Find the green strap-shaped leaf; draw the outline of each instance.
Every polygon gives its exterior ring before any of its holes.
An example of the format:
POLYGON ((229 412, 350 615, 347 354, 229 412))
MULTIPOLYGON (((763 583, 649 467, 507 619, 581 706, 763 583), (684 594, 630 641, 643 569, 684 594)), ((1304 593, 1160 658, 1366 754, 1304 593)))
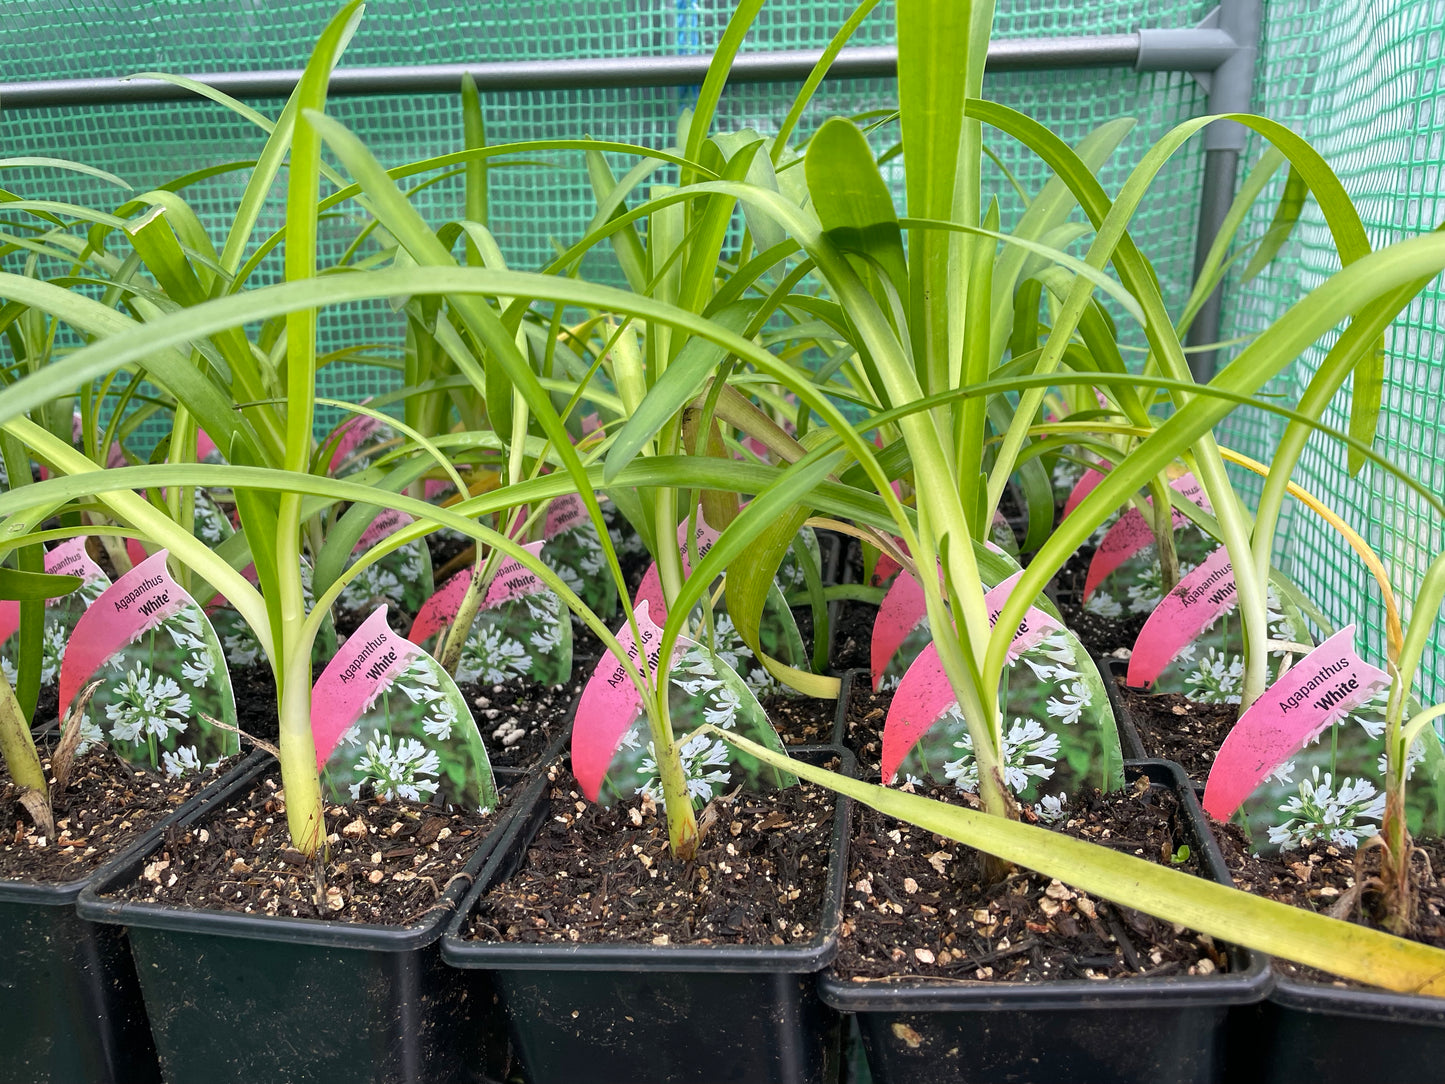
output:
MULTIPOLYGON (((849 120, 834 117, 823 124, 809 144, 804 166, 812 203, 827 237, 842 251, 860 256, 887 279, 897 297, 906 296, 908 288, 908 267, 903 248, 902 235, 891 194, 862 132, 849 120)), ((874 290, 875 298, 886 312, 889 301, 874 290)))
POLYGON ((709 727, 705 729, 773 766, 830 789, 911 824, 1059 880, 1088 893, 1231 942, 1387 989, 1445 996, 1445 951, 1266 899, 1117 851, 1058 833, 897 790, 856 780, 782 756, 732 733, 709 727))

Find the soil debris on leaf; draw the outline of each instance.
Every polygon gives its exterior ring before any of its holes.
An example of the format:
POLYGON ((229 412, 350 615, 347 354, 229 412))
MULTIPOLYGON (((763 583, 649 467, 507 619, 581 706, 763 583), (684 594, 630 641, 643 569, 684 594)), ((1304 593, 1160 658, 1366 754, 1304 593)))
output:
POLYGON ((402 926, 418 923, 430 913, 495 823, 496 814, 454 811, 403 800, 364 800, 326 807, 328 859, 319 903, 314 863, 291 847, 279 774, 275 769, 192 825, 172 827, 162 847, 149 857, 141 877, 115 893, 128 900, 246 913, 402 926))
MULTIPOLYGON (((1213 973, 1227 968, 1227 954, 1211 938, 1092 897, 1051 878, 1020 869, 999 883, 985 881, 980 852, 860 806, 851 845, 840 952, 834 966, 840 975, 856 982, 925 977, 961 981, 1030 982, 1213 973)), ((1160 863, 1182 858, 1183 814, 1172 791, 1134 784, 1110 795, 1094 791, 1071 796, 1066 821, 1057 826, 1067 834, 1160 863)), ((929 788, 923 794, 956 804, 973 798, 951 788, 929 788)), ((1177 866, 1196 873, 1197 858, 1191 855, 1177 866)))
MULTIPOLYGON (((5 777, 0 794, 0 812, 5 830, 0 838, 0 877, 31 883, 63 883, 88 876, 239 761, 234 757, 212 770, 175 778, 127 765, 107 749, 94 749, 74 759, 67 787, 58 793, 51 787, 56 831, 55 839, 44 837, 21 807, 19 789, 5 777)), ((42 752, 42 765, 48 780, 51 776, 48 755, 42 752)))
POLYGON ((763 794, 740 792, 712 801, 713 822, 691 863, 671 858, 665 820, 655 803, 643 795, 607 808, 585 801, 569 770, 556 765, 549 772, 548 814, 519 871, 483 898, 468 928, 472 938, 530 943, 565 942, 671 944, 803 944, 818 936, 834 810, 832 794, 806 783, 763 794))

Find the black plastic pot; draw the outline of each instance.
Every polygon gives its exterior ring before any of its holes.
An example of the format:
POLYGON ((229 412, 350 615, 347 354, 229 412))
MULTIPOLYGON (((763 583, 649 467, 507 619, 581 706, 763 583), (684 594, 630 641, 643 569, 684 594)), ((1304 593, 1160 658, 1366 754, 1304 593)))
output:
MULTIPOLYGON (((1269 991, 1270 973, 1262 958, 1245 950, 1231 948, 1229 973, 1101 982, 1064 980, 1025 984, 962 983, 941 984, 918 979, 885 984, 848 982, 829 970, 819 979, 822 998, 835 1008, 856 1013, 875 1084, 952 1084, 959 1081, 1008 1081, 1014 1084, 1204 1084, 1224 1081, 1231 1010, 1260 1001, 1269 991)), ((1174 789, 1189 817, 1191 843, 1216 879, 1229 884, 1229 875, 1181 769, 1169 761, 1127 762, 1126 773, 1174 789)))
MULTIPOLYGON (((163 1078, 171 1084, 199 1084, 284 1082, 416 1084, 467 1079, 465 1066, 503 1064, 505 1043, 490 1000, 464 989, 440 958, 438 940, 452 909, 505 831, 511 813, 505 810, 460 877, 447 887, 430 919, 406 928, 216 912, 107 898, 105 894, 135 880, 160 842, 105 867, 81 895, 77 908, 83 918, 127 927, 163 1078)), ((202 819, 273 766, 267 757, 174 824, 188 824, 202 819)), ((498 785, 518 779, 518 773, 497 769, 498 785)))
POLYGON ((1131 713, 1125 705, 1120 695, 1118 682, 1127 672, 1127 661, 1100 657, 1090 651, 1090 656, 1098 669, 1115 716, 1123 757, 1127 760, 1154 759, 1144 747, 1131 713))
MULTIPOLYGON (((68 1084, 146 1084, 159 1079, 156 1056, 125 930, 78 916, 75 901, 104 870, 62 885, 42 885, 0 880, 0 1081, 68 1084)), ((182 816, 250 767, 253 756, 140 837, 115 860, 153 849, 172 819, 182 816)))
MULTIPOLYGON (((784 946, 567 944, 530 945, 477 942, 459 936, 478 898, 517 870, 549 810, 546 787, 537 787, 518 811, 509 838, 500 845, 443 939, 443 957, 484 985, 493 983, 505 1011, 515 1052, 529 1084, 820 1084, 836 1079, 840 1020, 816 995, 814 977, 836 953, 851 802, 839 798, 830 847, 829 873, 818 934, 808 944, 784 946)), ((852 759, 841 749, 814 746, 791 749, 790 755, 816 763, 839 755, 850 772, 852 759)))
POLYGON ((1245 1084, 1408 1084, 1439 1080, 1445 1072, 1445 1001, 1439 998, 1374 990, 1349 989, 1279 977, 1268 1000, 1244 1015, 1227 1079, 1245 1084))

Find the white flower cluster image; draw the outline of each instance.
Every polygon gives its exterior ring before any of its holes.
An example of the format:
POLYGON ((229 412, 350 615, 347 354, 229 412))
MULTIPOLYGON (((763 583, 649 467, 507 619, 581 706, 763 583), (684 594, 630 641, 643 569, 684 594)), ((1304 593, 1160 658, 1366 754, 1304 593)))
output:
MULTIPOLYGON (((1002 764, 1006 786, 1016 794, 1021 794, 1032 785, 1033 780, 1046 780, 1052 777, 1061 746, 1058 735, 1047 732, 1037 720, 1016 718, 1013 725, 1003 734, 1002 764)), ((964 754, 957 759, 944 764, 945 775, 959 790, 976 791, 979 783, 977 763, 974 756, 972 738, 966 731, 952 744, 964 754)), ((961 726, 963 717, 955 703, 944 714, 954 717, 961 726)))
POLYGON ((1203 703, 1224 704, 1240 704, 1244 673, 1243 660, 1239 657, 1226 654, 1211 646, 1184 680, 1190 697, 1203 703))
POLYGON ((476 621, 463 647, 456 674, 457 681, 473 681, 491 684, 500 683, 528 674, 532 666, 532 658, 525 643, 508 637, 502 628, 484 621, 476 621))
MULTIPOLYGON (((702 705, 702 718, 707 723, 729 731, 735 727, 741 703, 739 696, 718 673, 707 650, 699 645, 688 649, 672 669, 671 681, 689 697, 702 705)), ((680 749, 689 795, 694 801, 708 801, 731 780, 726 742, 695 732, 682 741, 680 749)), ((646 780, 641 792, 660 804, 663 800, 654 747, 649 741, 646 756, 637 768, 637 773, 646 780)), ((630 732, 625 744, 636 748, 635 730, 630 732)))
POLYGON ((425 656, 419 654, 412 658, 394 680, 391 687, 403 693, 411 703, 424 705, 428 713, 422 727, 426 734, 440 741, 451 740, 453 728, 458 724, 457 707, 453 700, 440 686, 440 682, 425 656))
POLYGON ((125 742, 139 742, 152 737, 164 742, 171 733, 185 733, 192 704, 191 698, 171 677, 155 675, 149 668, 135 663, 115 690, 115 699, 104 709, 110 722, 110 735, 112 739, 125 742))
POLYGON ((1268 833, 1269 842, 1287 851, 1318 840, 1350 848, 1376 834, 1385 808, 1385 795, 1366 779, 1342 778, 1337 786, 1331 773, 1327 772, 1322 776, 1317 765, 1309 778, 1301 780, 1297 793, 1278 808, 1289 817, 1281 825, 1271 826, 1268 833))
POLYGON ((391 736, 374 729, 372 737, 366 744, 365 752, 356 764, 356 771, 362 778, 350 786, 352 798, 360 798, 363 786, 369 786, 374 795, 384 801, 398 797, 419 802, 427 801, 437 791, 440 762, 438 753, 413 738, 402 738, 393 746, 391 736))

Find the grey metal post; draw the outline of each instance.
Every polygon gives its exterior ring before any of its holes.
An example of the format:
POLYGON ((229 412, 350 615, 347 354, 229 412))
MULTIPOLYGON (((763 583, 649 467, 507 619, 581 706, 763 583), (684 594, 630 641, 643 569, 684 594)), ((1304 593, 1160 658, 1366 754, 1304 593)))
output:
MULTIPOLYGON (((337 69, 330 78, 329 93, 336 96, 414 93, 455 93, 465 72, 471 74, 482 91, 690 85, 702 82, 711 61, 710 55, 665 56, 411 65, 337 69)), ((1031 39, 1001 39, 989 43, 988 66, 993 72, 1134 65, 1138 62, 1146 34, 1165 33, 1169 45, 1156 61, 1173 70, 1214 70, 1234 52, 1234 42, 1219 30, 1199 28, 1174 31, 1031 39)), ((0 83, 0 107, 7 109, 105 105, 193 98, 192 92, 158 80, 96 77, 0 83)), ((732 82, 801 81, 809 75, 822 50, 787 50, 739 54, 729 76, 732 82)), ((199 74, 192 78, 241 99, 283 98, 291 94, 301 74, 297 69, 199 74)), ((891 77, 896 73, 897 51, 890 46, 844 48, 829 70, 829 78, 891 77)))
MULTIPOLYGON (((1250 112, 1254 74, 1260 39, 1262 12, 1260 0, 1223 0, 1193 33, 1211 30, 1227 38, 1233 47, 1214 71, 1196 73, 1196 77, 1207 90, 1209 114, 1250 112)), ((1220 121, 1209 126, 1204 133, 1205 162, 1196 238, 1194 271, 1196 279, 1234 198, 1240 153, 1244 150, 1247 129, 1234 121, 1220 121)), ((1161 70, 1179 43, 1180 31, 1142 31, 1139 70, 1161 70)), ((1217 288, 1208 298, 1190 328, 1186 344, 1192 346, 1220 341, 1222 290, 1217 288)), ((1214 374, 1217 361, 1217 350, 1191 354, 1190 367, 1196 379, 1204 382, 1214 374)))

